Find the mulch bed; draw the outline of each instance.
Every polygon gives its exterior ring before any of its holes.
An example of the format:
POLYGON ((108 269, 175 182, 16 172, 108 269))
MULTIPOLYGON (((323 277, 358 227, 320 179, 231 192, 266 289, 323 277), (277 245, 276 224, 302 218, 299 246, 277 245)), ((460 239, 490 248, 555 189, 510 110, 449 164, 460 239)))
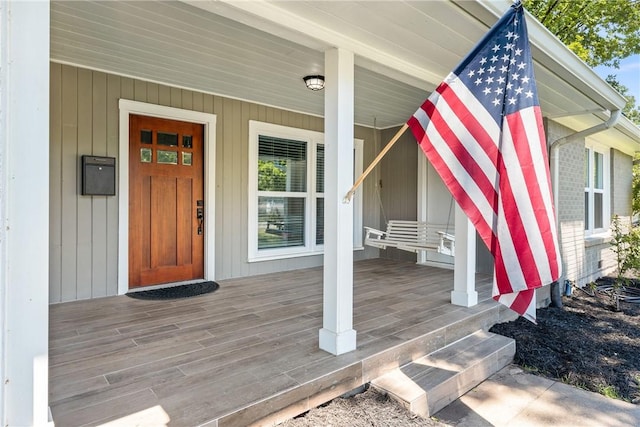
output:
MULTIPOLYGON (((547 308, 537 310, 537 325, 521 318, 513 322, 495 325, 490 331, 516 339, 516 353, 514 362, 530 372, 563 382, 578 387, 635 403, 640 403, 640 304, 621 301, 617 303, 610 290, 612 282, 611 278, 598 279, 594 286, 574 290, 572 296, 563 297, 564 308, 547 308)), ((633 282, 632 287, 637 287, 639 282, 633 282)))

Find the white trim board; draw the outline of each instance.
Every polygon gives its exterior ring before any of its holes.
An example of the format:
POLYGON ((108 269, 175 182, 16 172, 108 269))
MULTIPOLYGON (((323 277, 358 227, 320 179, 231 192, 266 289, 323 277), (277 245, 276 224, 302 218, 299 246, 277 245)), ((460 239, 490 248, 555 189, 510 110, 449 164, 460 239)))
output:
POLYGON ((128 292, 129 288, 128 277, 128 256, 129 170, 129 114, 135 114, 204 124, 204 181, 205 211, 204 280, 214 280, 215 276, 215 174, 216 132, 216 115, 212 114, 169 107, 122 99, 119 99, 119 165, 118 184, 119 204, 118 275, 118 294, 122 295, 128 292))

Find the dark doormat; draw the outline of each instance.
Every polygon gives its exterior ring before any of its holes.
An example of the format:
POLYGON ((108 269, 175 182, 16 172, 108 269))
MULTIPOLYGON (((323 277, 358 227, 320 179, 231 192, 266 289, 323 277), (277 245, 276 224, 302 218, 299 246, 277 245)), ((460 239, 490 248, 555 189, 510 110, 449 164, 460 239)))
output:
POLYGON ((219 285, 215 282, 210 281, 172 287, 127 293, 126 295, 135 299, 156 300, 176 299, 192 297, 212 292, 218 289, 219 285))

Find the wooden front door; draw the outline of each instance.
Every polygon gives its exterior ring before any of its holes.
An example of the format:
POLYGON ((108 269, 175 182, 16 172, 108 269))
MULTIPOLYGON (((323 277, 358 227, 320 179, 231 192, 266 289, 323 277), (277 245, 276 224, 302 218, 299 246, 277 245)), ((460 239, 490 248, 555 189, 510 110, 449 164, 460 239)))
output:
POLYGON ((204 226, 203 151, 204 125, 137 115, 130 115, 129 146, 129 288, 204 278, 204 226))

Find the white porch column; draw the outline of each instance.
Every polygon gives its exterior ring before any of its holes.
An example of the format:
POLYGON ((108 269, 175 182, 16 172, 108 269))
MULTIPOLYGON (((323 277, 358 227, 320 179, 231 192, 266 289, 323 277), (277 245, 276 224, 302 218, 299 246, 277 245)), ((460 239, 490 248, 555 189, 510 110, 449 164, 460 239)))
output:
POLYGON ((49 49, 50 10, 48 1, 31 2, 11 0, 0 1, 0 361, 1 384, 0 391, 0 420, 3 426, 43 426, 48 424, 48 318, 49 184, 49 49))
POLYGON ((456 202, 455 213, 455 247, 454 270, 454 289, 451 293, 451 304, 468 307, 478 304, 478 295, 475 289, 476 251, 476 233, 474 228, 470 221, 456 202))
POLYGON ((343 203, 343 198, 353 184, 354 95, 354 53, 339 49, 330 49, 325 54, 325 145, 324 252, 323 327, 319 332, 319 345, 321 349, 336 355, 342 354, 356 349, 356 332, 353 327, 353 203, 343 203))

